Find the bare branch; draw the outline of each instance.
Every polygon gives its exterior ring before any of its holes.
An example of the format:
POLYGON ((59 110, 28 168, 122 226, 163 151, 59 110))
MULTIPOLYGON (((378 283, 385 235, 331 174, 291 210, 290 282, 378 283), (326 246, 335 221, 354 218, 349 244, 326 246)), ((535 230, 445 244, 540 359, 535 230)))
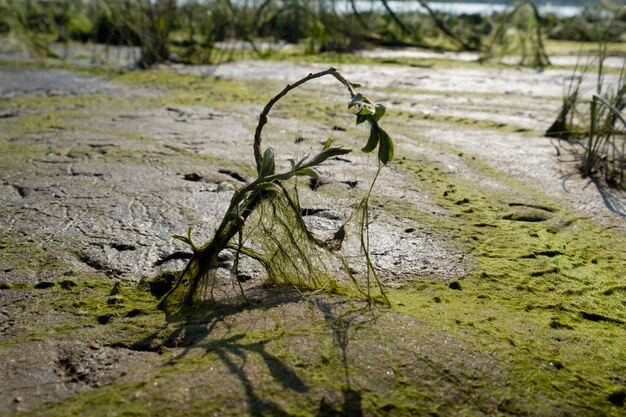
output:
POLYGON ((334 77, 346 87, 351 96, 357 95, 353 85, 340 74, 336 68, 331 67, 330 69, 315 73, 311 73, 305 77, 297 81, 292 84, 288 84, 283 90, 269 101, 264 108, 259 117, 259 121, 255 133, 253 148, 257 171, 258 174, 260 174, 262 160, 261 143, 262 139, 261 136, 263 128, 268 121, 268 115, 274 104, 275 104, 292 90, 309 81, 315 79, 328 75, 332 75, 334 77))

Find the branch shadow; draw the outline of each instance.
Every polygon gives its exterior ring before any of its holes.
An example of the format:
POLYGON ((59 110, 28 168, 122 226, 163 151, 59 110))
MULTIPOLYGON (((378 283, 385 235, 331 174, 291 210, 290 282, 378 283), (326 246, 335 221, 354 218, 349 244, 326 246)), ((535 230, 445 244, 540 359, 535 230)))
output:
POLYGON ((266 348, 267 344, 284 336, 280 331, 260 341, 250 342, 245 330, 234 329, 228 318, 247 311, 266 310, 292 303, 307 302, 322 313, 324 321, 332 331, 334 341, 340 352, 343 375, 343 385, 340 404, 322 397, 315 415, 322 417, 342 416, 353 417, 363 417, 362 392, 352 387, 350 371, 349 344, 359 329, 377 319, 375 306, 359 301, 326 297, 306 296, 301 292, 283 287, 259 289, 248 304, 229 304, 212 301, 190 309, 167 315, 165 324, 148 336, 130 345, 120 345, 126 348, 138 351, 166 352, 170 349, 182 349, 162 366, 172 366, 199 349, 206 355, 215 355, 229 373, 237 378, 245 393, 247 412, 253 416, 269 416, 288 417, 293 415, 276 402, 262 397, 246 369, 252 359, 259 358, 273 380, 284 390, 299 394, 308 394, 311 388, 294 369, 266 348), (214 335, 217 330, 226 335, 217 339, 214 335))
POLYGON ((270 340, 246 344, 239 343, 240 339, 244 338, 246 334, 240 334, 230 338, 211 343, 206 346, 207 354, 212 353, 216 354, 229 371, 239 379, 245 391, 249 413, 254 416, 268 415, 277 416, 289 416, 293 415, 284 410, 275 402, 261 398, 256 392, 253 384, 245 370, 245 366, 247 362, 247 353, 255 353, 261 356, 274 380, 280 384, 282 388, 300 393, 307 393, 310 387, 290 368, 276 357, 265 350, 265 344, 270 340), (233 356, 239 359, 239 364, 234 360, 233 356))
POLYGON ((333 331, 334 340, 340 351, 343 371, 344 385, 342 392, 342 403, 337 407, 322 397, 316 417, 360 417, 364 415, 362 404, 362 392, 354 388, 351 380, 350 373, 348 349, 351 340, 359 330, 375 321, 378 317, 373 305, 368 303, 363 306, 342 311, 343 301, 336 302, 316 301, 315 306, 322 312, 325 321, 333 331))
POLYGON ((604 203, 608 210, 622 218, 626 220, 626 208, 624 193, 617 190, 611 189, 604 185, 597 179, 593 178, 591 182, 596 188, 604 203))
MULTIPOLYGON (((622 190, 610 188, 596 177, 591 177, 583 189, 587 188, 591 184, 593 184, 601 198, 606 208, 612 213, 626 220, 626 194, 622 190)), ((578 162, 577 153, 578 149, 575 144, 568 141, 564 142, 573 146, 570 148, 561 147, 561 140, 557 148, 557 153, 560 153, 559 148, 567 152, 573 158, 570 160, 560 162, 578 162)), ((567 187, 567 182, 571 177, 580 175, 580 172, 572 172, 561 177, 561 184, 564 191, 568 193, 575 191, 567 187)))
POLYGON ((280 338, 281 334, 256 342, 245 342, 246 331, 229 335, 231 328, 226 321, 227 318, 251 310, 266 310, 286 304, 301 302, 302 294, 283 288, 262 290, 262 296, 247 304, 231 304, 208 302, 190 309, 171 314, 166 314, 166 324, 150 335, 126 347, 131 350, 162 352, 168 349, 181 348, 183 350, 162 366, 172 366, 189 355, 194 350, 201 349, 205 351, 204 355, 214 354, 230 373, 238 378, 245 392, 248 414, 255 416, 268 415, 282 417, 292 416, 277 403, 259 396, 252 381, 245 369, 251 354, 261 358, 273 380, 284 389, 299 393, 308 393, 309 387, 298 375, 295 371, 277 357, 266 350, 267 343, 280 338), (206 340, 221 323, 227 330, 227 336, 218 339, 206 340))

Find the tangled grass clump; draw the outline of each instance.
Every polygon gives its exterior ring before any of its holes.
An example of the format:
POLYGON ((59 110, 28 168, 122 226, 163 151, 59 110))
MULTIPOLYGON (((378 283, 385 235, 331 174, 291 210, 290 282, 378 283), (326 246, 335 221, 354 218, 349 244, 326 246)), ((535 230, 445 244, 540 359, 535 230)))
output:
POLYGON ((591 73, 591 65, 576 65, 563 96, 563 103, 556 119, 545 133, 546 137, 557 138, 575 146, 574 152, 579 162, 579 168, 583 177, 603 180, 609 185, 616 188, 626 188, 626 124, 622 113, 626 105, 626 61, 624 61, 617 81, 613 83, 607 81, 607 74, 604 62, 607 56, 607 46, 605 42, 600 44, 600 49, 597 60, 597 70, 595 74, 591 73), (582 97, 587 93, 583 87, 584 80, 594 75, 596 80, 595 91, 589 100, 582 97))
POLYGON ((392 160, 394 151, 393 141, 379 123, 385 114, 385 106, 372 102, 356 90, 360 85, 347 81, 334 67, 324 71, 313 73, 284 88, 281 92, 269 101, 261 113, 255 133, 253 148, 258 176, 254 181, 234 191, 230 204, 212 239, 200 247, 192 241, 190 227, 185 235, 173 235, 191 247, 193 254, 173 287, 160 301, 159 307, 169 310, 195 304, 207 298, 216 284, 219 253, 226 249, 234 250, 233 278, 238 284, 244 299, 245 295, 237 276, 240 256, 246 256, 259 262, 266 271, 269 280, 278 284, 358 294, 371 301, 378 300, 389 303, 369 255, 369 216, 368 203, 372 188, 382 167, 392 160), (349 219, 331 236, 321 237, 314 234, 307 226, 302 217, 296 179, 303 176, 318 177, 316 169, 328 159, 349 153, 350 149, 332 146, 330 138, 316 155, 290 160, 291 169, 277 173, 273 148, 262 149, 262 132, 272 108, 280 99, 304 83, 325 76, 332 76, 348 90, 351 99, 347 107, 355 112, 357 124, 368 122, 370 129, 369 139, 361 151, 371 152, 378 148, 378 169, 368 192, 349 219), (352 265, 355 261, 364 263, 363 273, 358 276, 352 265), (346 255, 346 249, 355 252, 346 255))
POLYGON ((626 155, 625 151, 626 141, 625 137, 626 127, 626 121, 620 110, 624 108, 624 95, 626 89, 624 84, 619 92, 619 96, 613 100, 608 99, 600 95, 594 95, 590 104, 590 117, 591 123, 586 144, 584 150, 581 167, 582 174, 586 177, 593 177, 602 175, 608 184, 620 188, 626 188, 625 174, 626 170, 626 155))

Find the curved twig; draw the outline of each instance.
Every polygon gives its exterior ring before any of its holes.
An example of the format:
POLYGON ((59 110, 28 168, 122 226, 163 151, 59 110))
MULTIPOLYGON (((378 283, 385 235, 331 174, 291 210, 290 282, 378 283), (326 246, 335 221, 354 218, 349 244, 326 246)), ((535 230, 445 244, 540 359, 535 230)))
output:
POLYGON ((453 32, 447 25, 435 12, 429 5, 427 0, 417 0, 421 7, 425 9, 438 28, 447 36, 451 39, 459 44, 464 50, 469 51, 473 51, 478 49, 469 44, 462 39, 453 32))
POLYGON ((287 94, 292 90, 309 81, 318 78, 328 75, 332 75, 334 77, 346 87, 352 98, 356 93, 353 84, 347 80, 340 74, 336 68, 332 67, 329 69, 315 73, 311 73, 305 77, 297 81, 292 84, 288 84, 283 90, 269 101, 264 108, 259 117, 259 121, 255 131, 253 148, 257 171, 260 175, 262 159, 261 144, 262 139, 261 136, 263 128, 268 121, 268 115, 274 104, 287 94))
POLYGON ((389 5, 386 0, 381 0, 382 3, 387 12, 391 18, 400 28, 405 34, 409 35, 412 33, 411 31, 394 12, 389 5))

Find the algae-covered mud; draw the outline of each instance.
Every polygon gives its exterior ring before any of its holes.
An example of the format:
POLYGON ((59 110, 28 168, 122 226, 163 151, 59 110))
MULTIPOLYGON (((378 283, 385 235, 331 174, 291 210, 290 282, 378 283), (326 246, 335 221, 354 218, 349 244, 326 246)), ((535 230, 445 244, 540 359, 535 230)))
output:
MULTIPOLYGON (((22 62, 6 62, 0 66, 0 356, 0 415, 217 415, 338 416, 493 415, 624 415, 626 394, 626 195, 581 178, 569 150, 541 136, 557 115, 569 71, 553 69, 541 71, 494 66, 465 69, 457 66, 345 65, 339 68, 348 79, 362 83, 366 95, 387 105, 386 127, 396 142, 396 159, 380 173, 370 203, 370 251, 393 306, 370 305, 354 297, 269 285, 260 266, 249 260, 241 265, 239 278, 250 303, 243 304, 228 273, 233 254, 224 253, 219 262, 223 280, 212 301, 198 308, 169 315, 155 308, 170 276, 183 266, 189 248, 169 236, 192 226, 195 240, 207 240, 224 213, 234 187, 255 177, 252 141, 258 116, 264 104, 288 83, 328 65, 287 62, 239 62, 208 68, 177 68, 125 73, 93 69, 50 68, 22 62)), ((277 150, 277 164, 287 167, 289 158, 317 150, 327 138, 357 150, 364 145, 365 128, 355 126, 341 90, 328 81, 308 84, 275 107, 263 141, 277 150)), ((336 230, 367 189, 377 169, 375 158, 355 152, 327 163, 317 184, 301 183, 301 202, 307 223, 318 232, 336 230)))

